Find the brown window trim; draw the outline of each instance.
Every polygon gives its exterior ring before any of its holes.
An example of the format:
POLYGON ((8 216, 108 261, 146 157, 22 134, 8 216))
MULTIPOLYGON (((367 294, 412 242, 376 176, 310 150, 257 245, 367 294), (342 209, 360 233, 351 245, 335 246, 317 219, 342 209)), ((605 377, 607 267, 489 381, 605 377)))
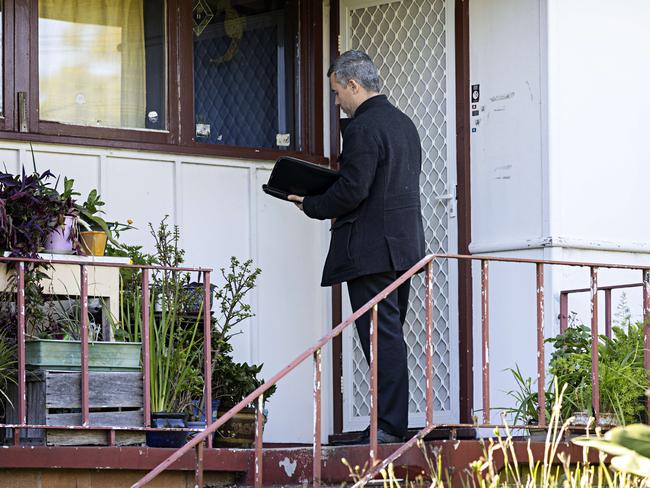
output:
MULTIPOLYGON (((2 9, 2 31, 3 35, 2 44, 3 45, 2 60, 3 69, 0 73, 0 77, 5 73, 13 73, 14 69, 14 51, 15 47, 14 42, 14 18, 13 5, 9 2, 3 2, 2 9)), ((13 130, 14 110, 14 94, 16 91, 14 88, 14 76, 4 76, 3 91, 1 94, 3 98, 3 106, 2 115, 0 118, 0 130, 13 130)))
POLYGON ((200 144, 185 145, 179 144, 160 144, 148 142, 129 141, 79 137, 63 135, 49 135, 0 131, 0 140, 38 142, 42 143, 79 146, 98 147, 113 149, 135 150, 171 154, 184 154, 196 156, 207 156, 255 160, 274 160, 284 156, 296 157, 316 164, 329 165, 329 159, 321 155, 302 152, 262 148, 252 148, 222 145, 200 144))
POLYGON ((113 148, 260 160, 272 160, 282 156, 292 155, 320 164, 327 164, 323 147, 322 68, 322 6, 320 0, 299 0, 300 32, 301 39, 300 50, 300 82, 302 150, 298 151, 207 144, 194 142, 194 108, 193 91, 181 87, 193 86, 192 70, 180 68, 181 60, 193 59, 192 37, 180 33, 192 31, 191 3, 180 0, 167 0, 168 101, 167 105, 168 131, 153 131, 133 129, 89 127, 38 120, 38 31, 38 0, 4 1, 4 45, 5 81, 4 85, 5 117, 0 117, 0 139, 113 148), (26 92, 29 103, 29 132, 19 132, 16 102, 18 90, 26 92))

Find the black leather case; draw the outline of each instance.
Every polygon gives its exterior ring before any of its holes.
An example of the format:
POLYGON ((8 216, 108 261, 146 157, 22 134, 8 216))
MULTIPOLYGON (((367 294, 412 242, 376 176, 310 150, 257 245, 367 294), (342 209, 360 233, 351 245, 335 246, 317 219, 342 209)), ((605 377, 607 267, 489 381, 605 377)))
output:
POLYGON ((263 191, 272 196, 280 199, 287 200, 288 195, 292 194, 300 196, 309 196, 318 195, 324 193, 330 186, 336 182, 339 177, 338 173, 327 168, 294 158, 288 157, 282 157, 277 160, 275 164, 270 177, 268 183, 262 186, 263 191))

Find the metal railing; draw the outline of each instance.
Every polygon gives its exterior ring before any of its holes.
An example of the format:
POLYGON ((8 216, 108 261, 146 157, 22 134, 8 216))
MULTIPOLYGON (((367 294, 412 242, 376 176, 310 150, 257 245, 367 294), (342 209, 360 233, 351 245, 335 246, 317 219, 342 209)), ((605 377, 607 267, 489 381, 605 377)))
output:
MULTIPOLYGON (((598 269, 603 268, 635 270, 640 272, 643 291, 644 341, 644 366, 650 369, 650 267, 614 264, 474 256, 433 254, 425 257, 385 289, 329 332, 217 420, 211 423, 201 432, 176 451, 136 483, 132 487, 144 486, 189 451, 194 449, 196 462, 195 479, 196 486, 202 486, 204 447, 212 448, 212 434, 245 407, 257 400, 257 418, 255 448, 255 486, 262 486, 263 397, 266 391, 311 356, 314 368, 313 485, 321 485, 321 363, 322 348, 368 311, 371 315, 370 394, 370 434, 369 453, 371 470, 356 485, 364 483, 437 427, 433 422, 433 413, 432 277, 434 260, 451 260, 480 263, 481 281, 481 357, 482 421, 474 424, 445 424, 446 427, 492 427, 498 425, 491 423, 489 334, 490 330, 489 296, 490 290, 490 263, 518 263, 522 265, 534 265, 536 274, 535 287, 531 292, 536 299, 536 332, 539 426, 545 426, 545 409, 544 310, 545 306, 544 283, 544 270, 547 265, 587 267, 590 271, 591 328, 592 344, 592 400, 595 416, 599 416, 598 337, 598 289, 615 289, 615 287, 598 287, 598 269), (426 303, 425 321, 426 337, 426 424, 416 435, 383 460, 378 459, 377 440, 377 376, 378 304, 403 283, 425 267, 426 303)), ((0 261, 16 267, 17 296, 16 300, 18 361, 18 423, 0 425, 13 429, 14 445, 20 445, 20 430, 30 428, 57 429, 70 429, 70 426, 34 425, 27 424, 26 407, 25 325, 25 266, 30 263, 68 264, 79 266, 81 315, 81 409, 82 425, 71 427, 75 429, 106 430, 110 445, 114 445, 116 430, 168 430, 151 427, 149 319, 149 274, 153 270, 203 273, 203 304, 210 304, 210 268, 176 268, 93 262, 87 263, 62 259, 48 261, 18 258, 0 258, 0 261), (143 400, 144 426, 140 428, 90 425, 88 343, 88 268, 104 266, 142 269, 142 322, 143 400)), ((209 313, 203 313, 204 351, 204 381, 205 419, 212 419, 211 384, 211 322, 209 313)), ((527 429, 531 425, 513 426, 527 429)), ((567 295, 575 290, 565 290, 567 295)))
MULTIPOLYGON (((642 283, 633 283, 616 285, 602 286, 598 286, 597 291, 604 291, 605 318, 605 336, 612 339, 612 290, 636 288, 642 287, 645 285, 642 283)), ((565 333, 569 326, 569 297, 571 294, 586 293, 590 292, 591 288, 580 288, 578 289, 561 290, 560 295, 560 332, 565 333)))
MULTIPOLYGON (((196 272, 202 274, 203 282, 203 304, 210 304, 210 268, 174 267, 98 262, 91 260, 87 263, 67 259, 41 259, 0 257, 0 263, 6 263, 8 272, 11 265, 15 266, 17 331, 16 345, 17 349, 17 361, 18 423, 12 424, 0 424, 0 428, 7 428, 13 430, 13 443, 16 447, 21 444, 21 429, 56 429, 106 431, 108 446, 115 446, 115 431, 167 431, 171 429, 151 427, 150 362, 150 298, 149 275, 152 271, 169 272, 196 272), (81 359, 80 369, 81 387, 81 425, 47 425, 27 424, 26 363, 25 341, 26 337, 25 286, 26 265, 73 265, 79 267, 80 337, 81 359), (125 268, 139 269, 142 273, 142 308, 141 312, 142 326, 143 413, 143 427, 125 427, 90 425, 89 382, 89 341, 88 306, 88 269, 96 267, 125 268)), ((211 386, 211 322, 209 313, 203 313, 204 361, 203 367, 204 381, 205 414, 207 419, 212 417, 211 386)), ((172 429, 173 430, 193 431, 193 429, 172 429)), ((208 447, 213 441, 208 438, 208 447)))
MULTIPOLYGON (((427 256, 299 356, 184 446, 180 448, 132 486, 136 488, 142 487, 192 449, 196 450, 195 486, 202 486, 203 472, 203 442, 242 409, 258 399, 255 450, 255 487, 262 487, 262 439, 263 435, 262 409, 264 392, 311 356, 314 364, 314 411, 313 464, 312 483, 317 488, 321 485, 321 353, 323 347, 365 313, 371 312, 370 342, 370 435, 369 452, 370 470, 354 486, 362 486, 436 427, 433 422, 432 353, 432 268, 434 260, 479 261, 481 271, 481 317, 482 397, 483 423, 446 425, 444 427, 494 427, 501 424, 491 424, 489 336, 489 262, 530 264, 535 266, 536 278, 535 282, 538 397, 538 427, 544 427, 546 423, 545 412, 544 303, 544 267, 556 265, 560 266, 589 267, 590 273, 591 317, 592 359, 592 400, 595 417, 599 418, 598 335, 598 268, 636 270, 642 274, 644 328, 644 367, 650 369, 650 267, 616 264, 478 256, 432 254, 427 256), (412 438, 386 458, 380 461, 377 456, 377 338, 377 305, 387 296, 394 291, 405 281, 426 266, 426 315, 425 319, 426 337, 426 425, 412 438)), ((510 428, 528 428, 532 425, 511 425, 510 428)), ((650 412, 650 402, 645 406, 650 412)))

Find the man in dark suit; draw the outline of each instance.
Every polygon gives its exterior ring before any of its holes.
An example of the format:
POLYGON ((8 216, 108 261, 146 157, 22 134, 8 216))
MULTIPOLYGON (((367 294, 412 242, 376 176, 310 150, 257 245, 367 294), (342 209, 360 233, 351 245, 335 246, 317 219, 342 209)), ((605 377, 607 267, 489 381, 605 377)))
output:
MULTIPOLYGON (((317 219, 337 219, 332 227, 331 242, 322 277, 322 287, 346 281, 353 310, 357 310, 394 281, 402 273, 425 256, 425 244, 421 213, 419 182, 421 167, 421 147, 418 132, 412 121, 380 94, 380 81, 377 69, 367 54, 357 51, 348 51, 340 56, 328 71, 331 87, 341 108, 351 118, 343 131, 343 148, 340 161, 340 179, 322 195, 305 197, 292 195, 288 198, 297 204, 309 217, 317 219)), ((399 442, 406 434, 408 423, 408 384, 407 351, 402 331, 408 304, 410 281, 406 282, 379 304, 378 311, 378 406, 378 442, 399 442)), ((368 313, 355 322, 365 357, 369 360, 369 332, 370 318, 368 313)), ((369 435, 367 429, 358 441, 367 443, 369 435)))

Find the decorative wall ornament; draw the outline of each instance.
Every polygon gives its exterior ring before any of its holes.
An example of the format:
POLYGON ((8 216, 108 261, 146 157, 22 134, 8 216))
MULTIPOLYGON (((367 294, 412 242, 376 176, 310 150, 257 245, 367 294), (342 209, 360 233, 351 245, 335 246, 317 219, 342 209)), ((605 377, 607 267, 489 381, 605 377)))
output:
POLYGON ((210 22, 214 16, 212 11, 208 3, 204 0, 194 0, 192 9, 193 21, 193 28, 194 32, 197 37, 201 35, 204 30, 210 22))

